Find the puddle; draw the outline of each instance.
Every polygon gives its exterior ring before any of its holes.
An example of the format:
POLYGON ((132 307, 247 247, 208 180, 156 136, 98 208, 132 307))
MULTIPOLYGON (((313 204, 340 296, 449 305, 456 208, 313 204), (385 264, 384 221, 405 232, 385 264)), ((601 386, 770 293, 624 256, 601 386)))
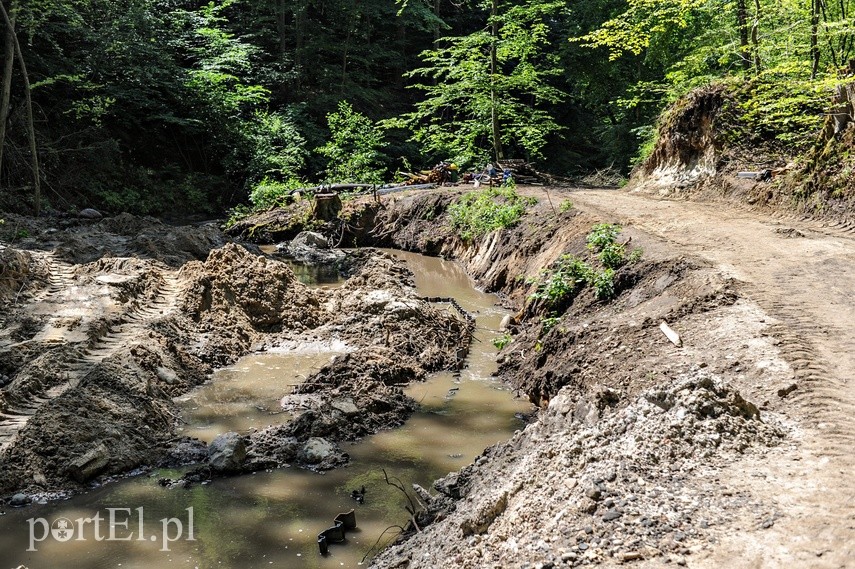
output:
POLYGON ((263 245, 259 247, 261 251, 267 254, 272 255, 278 260, 288 264, 300 282, 306 285, 321 288, 336 288, 342 285, 345 280, 340 274, 337 268, 332 265, 313 265, 290 259, 284 257, 279 254, 276 245, 263 245))
MULTIPOLYGON (((0 549, 4 563, 10 566, 100 568, 203 567, 243 568, 284 567, 290 569, 356 567, 376 543, 384 544, 394 539, 394 526, 408 522, 401 493, 384 482, 383 469, 409 489, 414 482, 428 488, 434 479, 467 465, 488 446, 508 438, 523 425, 513 415, 532 409, 526 400, 513 398, 509 391, 490 377, 496 368, 495 349, 490 341, 506 311, 494 305, 496 297, 478 291, 457 264, 412 254, 389 251, 409 263, 424 296, 454 296, 463 307, 475 315, 478 330, 465 368, 459 377, 447 373, 435 374, 425 383, 409 386, 406 393, 422 403, 421 409, 400 429, 385 431, 343 448, 352 456, 352 465, 322 475, 294 468, 218 480, 186 490, 161 488, 154 477, 143 476, 115 483, 64 502, 8 510, 0 519, 0 549), (355 507, 358 530, 347 534, 347 544, 331 544, 329 557, 320 557, 315 536, 331 525, 334 517, 355 507), (63 542, 52 536, 34 544, 35 551, 27 552, 31 522, 37 538, 44 535, 38 517, 57 528, 62 517, 76 530, 71 539, 63 542), (163 520, 167 520, 170 537, 177 536, 177 520, 182 523, 182 536, 163 548, 163 520), (93 523, 77 523, 78 518, 92 518, 101 515, 101 542, 95 539, 93 523), (360 505, 350 498, 351 490, 366 487, 365 503, 360 505), (110 540, 108 508, 128 508, 113 511, 118 524, 110 540), (193 512, 193 542, 187 539, 190 527, 188 508, 193 512)), ((288 390, 286 386, 331 357, 324 345, 285 346, 281 353, 254 354, 217 373, 216 380, 184 398, 182 405, 193 424, 184 432, 208 441, 221 432, 259 427, 288 419, 268 412, 288 390)), ((164 471, 156 475, 174 477, 177 473, 164 471)))
POLYGON ((245 432, 253 428, 260 428, 287 422, 292 416, 281 411, 279 402, 284 394, 289 393, 292 386, 303 382, 306 377, 319 369, 335 355, 335 351, 323 351, 320 345, 314 351, 304 350, 288 353, 270 352, 250 355, 240 359, 236 364, 216 371, 211 381, 177 400, 182 411, 182 418, 186 424, 180 433, 209 443, 218 435, 228 431, 245 432))

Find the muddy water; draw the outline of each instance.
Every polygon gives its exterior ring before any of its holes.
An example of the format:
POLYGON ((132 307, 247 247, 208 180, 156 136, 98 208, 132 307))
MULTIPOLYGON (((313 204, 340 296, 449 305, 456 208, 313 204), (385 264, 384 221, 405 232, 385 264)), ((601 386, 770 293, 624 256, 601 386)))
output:
MULTIPOLYGON (((198 567, 249 568, 253 567, 316 568, 356 567, 378 542, 383 545, 394 537, 394 529, 384 532, 389 526, 406 524, 405 501, 400 493, 384 483, 382 469, 401 480, 408 489, 413 482, 428 487, 434 479, 471 462, 485 447, 509 437, 521 424, 513 415, 531 408, 489 378, 495 367, 495 349, 490 342, 505 312, 494 306, 495 297, 478 292, 455 264, 394 251, 409 263, 425 296, 453 296, 477 317, 478 333, 461 377, 438 373, 425 383, 411 386, 407 392, 422 403, 422 409, 402 428, 373 436, 346 448, 352 458, 351 466, 321 475, 296 469, 286 469, 215 481, 186 490, 161 488, 156 481, 157 476, 174 476, 178 473, 162 471, 102 487, 65 502, 8 510, 0 519, 0 566, 111 568, 198 567), (315 535, 330 525, 337 513, 356 508, 358 528, 344 544, 331 544, 329 557, 319 556, 315 535), (30 522, 36 539, 45 535, 40 517, 57 529, 63 518, 73 530, 68 541, 52 536, 30 546, 30 522), (365 504, 359 505, 350 498, 351 489, 366 487, 365 504), (111 539, 108 508, 112 508, 116 523, 111 539), (99 516, 100 541, 96 539, 95 522, 84 521, 99 516)), ((220 371, 214 381, 184 399, 185 418, 192 423, 185 431, 208 441, 221 431, 262 427, 282 419, 269 413, 273 401, 287 389, 271 387, 270 382, 293 382, 330 356, 321 350, 297 355, 291 346, 282 353, 257 354, 243 359, 231 368, 220 371)))
POLYGON ((307 376, 321 368, 337 351, 328 346, 318 345, 310 348, 277 353, 262 353, 246 356, 232 366, 217 371, 212 381, 177 400, 182 410, 182 418, 186 425, 180 433, 209 443, 218 435, 228 431, 245 432, 250 429, 285 423, 292 417, 282 412, 279 402, 289 387, 302 382, 307 376))
POLYGON ((261 251, 269 255, 273 255, 277 259, 289 265, 295 274, 298 280, 304 284, 324 288, 335 288, 342 285, 344 281, 335 265, 313 265, 290 259, 285 258, 278 253, 278 248, 274 245, 263 245, 259 247, 261 251))

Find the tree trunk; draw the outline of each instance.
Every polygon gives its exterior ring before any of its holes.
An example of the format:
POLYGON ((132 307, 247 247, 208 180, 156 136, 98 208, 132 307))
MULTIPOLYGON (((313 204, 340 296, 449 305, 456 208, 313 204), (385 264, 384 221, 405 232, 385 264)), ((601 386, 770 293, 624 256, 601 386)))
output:
POLYGON ((737 0, 737 21, 740 39, 740 49, 739 54, 742 66, 745 71, 750 70, 751 64, 749 41, 749 33, 746 0, 737 0))
POLYGON ((818 46, 818 34, 819 12, 818 5, 820 0, 811 0, 811 26, 810 45, 811 67, 811 79, 815 79, 818 72, 820 61, 820 54, 818 46))
POLYGON ((759 75, 761 66, 761 62, 759 50, 759 29, 761 14, 761 9, 760 0, 755 0, 755 15, 751 30, 751 39, 755 72, 759 75))
POLYGON ((306 33, 305 34, 306 20, 307 4, 304 0, 300 0, 295 3, 293 8, 294 30, 294 56, 293 67, 295 71, 296 79, 296 86, 298 91, 301 90, 305 73, 303 69, 304 62, 303 53, 305 49, 305 45, 306 33))
MULTIPOLYGON (((434 26, 433 33, 433 44, 435 48, 440 40, 442 34, 442 30, 438 21, 434 26)), ((434 0, 433 11, 434 15, 438 19, 440 18, 441 6, 441 0, 434 0)))
POLYGON ((29 126, 29 137, 34 180, 35 215, 40 215, 41 199, 40 174, 39 163, 35 135, 30 85, 25 63, 19 42, 15 32, 14 27, 8 13, 0 1, 0 13, 6 26, 7 30, 12 36, 24 83, 27 113, 29 126))
POLYGON ((284 63, 287 55, 288 42, 287 27, 287 9, 286 0, 277 0, 276 7, 277 32, 279 43, 279 51, 280 61, 284 63))
POLYGON ((0 98, 0 176, 2 176, 2 168, 6 136, 6 132, 11 96, 11 85, 14 62, 15 46, 13 33, 16 17, 16 8, 13 3, 10 18, 11 29, 6 28, 2 80, 2 98, 0 98))
POLYGON ((497 105, 498 103, 498 98, 495 85, 495 80, 498 69, 497 49, 498 35, 498 20, 497 16, 498 8, 498 0, 492 0, 491 11, 491 34, 490 57, 490 79, 491 101, 491 117, 493 145, 496 159, 501 161, 504 157, 501 140, 501 136, 497 105))

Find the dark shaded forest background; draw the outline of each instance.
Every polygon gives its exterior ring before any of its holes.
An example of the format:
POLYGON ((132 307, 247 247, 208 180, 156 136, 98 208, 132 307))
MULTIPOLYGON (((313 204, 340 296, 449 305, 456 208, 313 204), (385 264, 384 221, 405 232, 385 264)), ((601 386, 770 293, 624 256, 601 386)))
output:
MULTIPOLYGON (((542 170, 561 175, 580 175, 609 166, 624 174, 651 149, 661 110, 694 87, 729 80, 733 91, 743 93, 741 112, 751 135, 798 148, 818 127, 827 109, 832 81, 837 82, 853 48, 849 2, 646 0, 488 1, 408 0, 224 0, 208 3, 191 0, 3 0, 4 9, 12 18, 32 89, 33 114, 43 199, 47 206, 62 211, 87 206, 138 213, 220 213, 249 199, 263 206, 265 193, 307 182, 392 181, 397 170, 425 168, 443 159, 456 160, 465 168, 480 168, 497 153, 496 143, 506 157, 530 159, 542 170), (491 119, 501 123, 501 141, 494 140, 491 119)), ((4 32, 2 73, 10 91, 0 178, 2 208, 24 210, 32 205, 33 180, 23 79, 9 34, 4 32)))

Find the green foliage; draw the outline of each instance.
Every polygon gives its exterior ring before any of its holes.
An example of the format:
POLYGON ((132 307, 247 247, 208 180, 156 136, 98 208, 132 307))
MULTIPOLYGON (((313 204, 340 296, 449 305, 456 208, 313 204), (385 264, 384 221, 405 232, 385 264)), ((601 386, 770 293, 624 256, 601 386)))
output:
POLYGON ((614 297, 615 291, 614 279, 615 271, 610 268, 606 268, 606 269, 593 273, 590 283, 594 289, 597 299, 602 300, 607 300, 614 297))
POLYGON ((604 246, 599 253, 598 257, 603 266, 610 269, 616 269, 626 263, 626 254, 625 245, 618 243, 611 243, 604 246))
POLYGON ((614 18, 604 21, 599 28, 583 36, 571 39, 571 41, 581 41, 584 46, 594 48, 603 47, 609 49, 609 59, 613 61, 627 54, 638 55, 649 48, 658 35, 664 34, 669 28, 687 28, 694 10, 704 4, 703 0, 628 0, 626 11, 614 18))
POLYGON ((587 235, 586 241, 589 249, 594 252, 602 251, 605 247, 616 243, 617 237, 621 230, 621 226, 617 224, 608 224, 605 223, 593 225, 591 232, 587 235))
POLYGON ((530 298, 544 301, 546 306, 554 310, 560 310, 570 302, 587 286, 591 286, 598 300, 604 301, 613 298, 615 293, 615 271, 625 264, 638 262, 641 258, 642 253, 641 249, 635 249, 627 258, 625 245, 617 242, 621 227, 616 224, 596 224, 586 238, 588 248, 603 267, 599 269, 577 257, 569 254, 562 255, 550 269, 542 271, 539 278, 528 281, 538 285, 530 298))
POLYGON ((381 151, 385 146, 383 131, 364 115, 355 111, 347 101, 340 101, 337 111, 327 116, 331 139, 324 145, 317 149, 318 153, 328 158, 327 171, 327 180, 335 182, 382 183, 386 168, 382 167, 384 156, 381 151))
POLYGON ((537 199, 519 195, 514 188, 495 187, 466 193, 455 203, 449 206, 448 211, 452 227, 462 239, 467 240, 484 235, 497 229, 512 227, 517 223, 525 212, 527 207, 536 203, 537 199))
POLYGON ((565 199, 560 203, 559 207, 559 211, 562 213, 566 212, 572 209, 573 208, 573 204, 571 200, 567 199, 565 199))
POLYGON ((814 140, 827 112, 829 93, 840 81, 833 75, 820 80, 810 78, 810 67, 807 63, 793 61, 766 70, 738 88, 740 120, 743 124, 741 135, 756 140, 775 139, 796 148, 803 148, 814 140))
POLYGON ((261 111, 255 113, 247 128, 246 137, 251 152, 246 161, 246 175, 251 180, 258 180, 272 177, 282 180, 291 180, 297 177, 304 166, 307 153, 305 147, 305 139, 296 124, 294 117, 285 112, 273 113, 261 111))
POLYGON ((551 317, 546 317, 541 320, 542 327, 541 328, 541 336, 542 336, 550 332, 560 321, 560 317, 556 316, 549 316, 551 317))
POLYGON ((496 16, 484 18, 471 34, 441 38, 435 49, 425 51, 420 55, 424 66, 408 72, 406 76, 421 79, 413 87, 425 94, 416 104, 416 109, 384 124, 413 131, 412 140, 420 144, 423 151, 450 158, 462 165, 486 162, 491 153, 493 115, 500 126, 501 143, 532 156, 540 156, 548 136, 561 128, 547 109, 562 100, 565 95, 551 80, 562 73, 557 57, 550 49, 549 20, 563 9, 563 2, 529 0, 522 2, 501 2, 496 16), (494 71, 491 66, 491 54, 494 48, 498 66, 494 71), (494 23, 499 32, 495 38, 490 31, 494 23))
POLYGON ((253 206, 253 211, 268 209, 275 206, 280 206, 285 204, 290 196, 290 191, 305 186, 300 180, 293 178, 285 182, 279 182, 266 178, 253 188, 249 198, 253 206))
MULTIPOLYGON (((606 49, 612 62, 624 59, 658 66, 662 71, 652 78, 639 78, 615 101, 626 110, 661 109, 695 88, 717 82, 730 83, 737 102, 737 111, 730 135, 732 143, 772 141, 787 145, 793 153, 803 150, 812 142, 829 110, 829 93, 841 80, 837 70, 848 63, 854 53, 855 25, 851 17, 851 2, 823 3, 794 0, 759 0, 755 2, 710 2, 702 0, 630 0, 591 31, 573 37, 571 41, 596 50, 606 49), (744 7, 744 24, 740 24, 739 5, 744 7)), ((634 160, 638 163, 651 153, 654 137, 648 124, 641 124, 632 129, 641 143, 634 160)))
POLYGON ((492 343, 497 349, 501 350, 514 341, 512 337, 509 333, 504 333, 504 334, 493 339, 492 343))
POLYGON ((556 261, 551 270, 544 272, 535 292, 530 297, 543 300, 549 307, 559 307, 573 299, 592 278, 593 269, 589 264, 572 255, 564 254, 556 261))

